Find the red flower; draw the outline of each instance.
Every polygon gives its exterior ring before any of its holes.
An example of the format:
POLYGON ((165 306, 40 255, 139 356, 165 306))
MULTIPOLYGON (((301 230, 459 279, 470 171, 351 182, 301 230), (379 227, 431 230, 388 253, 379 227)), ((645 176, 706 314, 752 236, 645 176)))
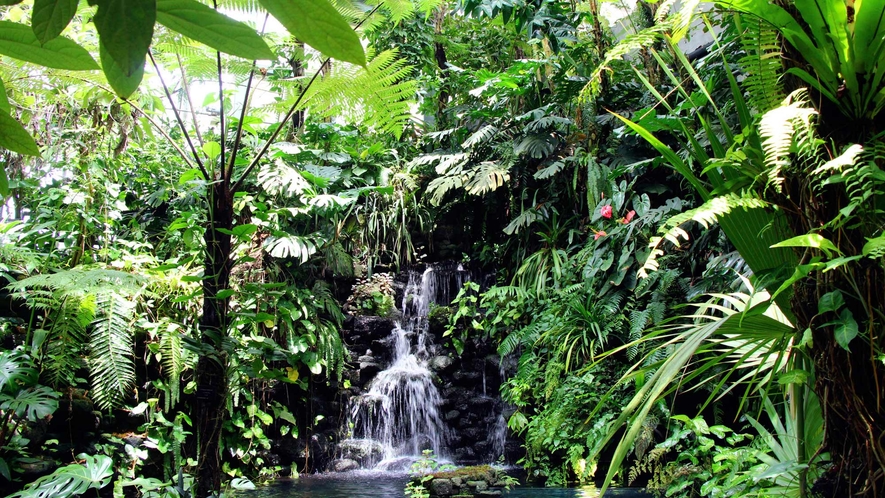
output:
POLYGON ((630 210, 626 215, 626 216, 619 221, 623 224, 627 224, 631 222, 635 215, 636 214, 634 210, 630 210))
POLYGON ((612 217, 613 209, 610 205, 606 205, 601 208, 600 211, 601 216, 607 219, 609 219, 612 217))
POLYGON ((600 230, 601 231, 595 231, 594 240, 596 240, 603 236, 605 236, 608 234, 604 231, 600 230))

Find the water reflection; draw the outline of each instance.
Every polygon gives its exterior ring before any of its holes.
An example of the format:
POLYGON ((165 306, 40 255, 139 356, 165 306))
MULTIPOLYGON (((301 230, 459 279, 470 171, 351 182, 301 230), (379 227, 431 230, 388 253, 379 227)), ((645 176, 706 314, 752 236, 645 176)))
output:
MULTIPOLYGON (((365 471, 352 472, 303 476, 299 479, 278 481, 274 484, 251 491, 236 492, 238 498, 397 498, 404 497, 403 491, 409 476, 401 473, 384 473, 365 471)), ((600 498, 599 491, 593 486, 577 488, 537 488, 518 486, 502 495, 511 498, 600 498)), ((613 489, 606 492, 605 498, 646 498, 652 495, 633 489, 613 489)))

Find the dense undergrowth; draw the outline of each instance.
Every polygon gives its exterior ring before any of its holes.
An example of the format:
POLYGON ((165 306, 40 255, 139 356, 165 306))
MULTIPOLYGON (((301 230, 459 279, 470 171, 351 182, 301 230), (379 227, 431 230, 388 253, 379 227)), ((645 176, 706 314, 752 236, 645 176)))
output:
POLYGON ((460 351, 469 338, 496 342, 501 356, 519 359, 501 394, 513 409, 507 427, 526 441, 523 465, 532 478, 554 486, 580 482, 644 486, 665 496, 879 496, 885 484, 883 339, 882 122, 885 27, 883 2, 723 0, 712 5, 548 0, 380 1, 182 1, 34 1, 4 6, 0 26, 0 137, 4 218, 0 230, 0 275, 3 279, 0 368, 0 488, 17 496, 72 496, 96 489, 125 496, 206 496, 224 485, 236 488, 311 469, 309 451, 280 460, 283 446, 304 448, 323 420, 310 399, 345 384, 342 324, 350 314, 389 314, 394 305, 390 273, 420 262, 448 260, 496 272, 495 286, 467 283, 450 307, 434 309, 435 319, 448 322, 444 338, 460 351), (285 29, 261 27, 269 14, 285 29))

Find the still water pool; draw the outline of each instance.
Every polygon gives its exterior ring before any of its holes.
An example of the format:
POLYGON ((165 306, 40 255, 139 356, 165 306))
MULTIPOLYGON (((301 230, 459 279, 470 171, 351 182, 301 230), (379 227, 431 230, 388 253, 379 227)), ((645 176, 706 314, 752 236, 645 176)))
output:
MULTIPOLYGON (((350 472, 342 473, 303 476, 298 479, 280 480, 268 486, 251 491, 238 492, 236 496, 240 498, 404 498, 403 490, 408 479, 408 475, 402 474, 371 472, 350 472)), ((599 492, 594 488, 572 488, 568 489, 550 488, 535 488, 520 486, 504 493, 505 498, 599 498, 599 492)), ((651 496, 639 490, 625 489, 616 489, 606 493, 605 498, 647 498, 651 496)))

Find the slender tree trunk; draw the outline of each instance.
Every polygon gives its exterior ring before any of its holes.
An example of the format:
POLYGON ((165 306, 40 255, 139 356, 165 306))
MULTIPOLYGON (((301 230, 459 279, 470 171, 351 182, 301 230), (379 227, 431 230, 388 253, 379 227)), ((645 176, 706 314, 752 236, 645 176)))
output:
POLYGON ((205 275, 203 282, 203 313, 199 323, 202 345, 213 353, 201 355, 197 366, 196 377, 198 389, 194 400, 192 416, 196 437, 192 439, 196 446, 195 451, 198 464, 196 473, 197 483, 196 497, 200 498, 207 497, 220 488, 221 462, 219 446, 227 391, 227 354, 223 349, 223 343, 227 333, 228 298, 215 298, 221 290, 228 289, 232 264, 231 257, 231 236, 218 230, 231 230, 233 221, 233 200, 228 182, 222 180, 215 183, 210 198, 210 216, 204 239, 206 244, 205 275))

